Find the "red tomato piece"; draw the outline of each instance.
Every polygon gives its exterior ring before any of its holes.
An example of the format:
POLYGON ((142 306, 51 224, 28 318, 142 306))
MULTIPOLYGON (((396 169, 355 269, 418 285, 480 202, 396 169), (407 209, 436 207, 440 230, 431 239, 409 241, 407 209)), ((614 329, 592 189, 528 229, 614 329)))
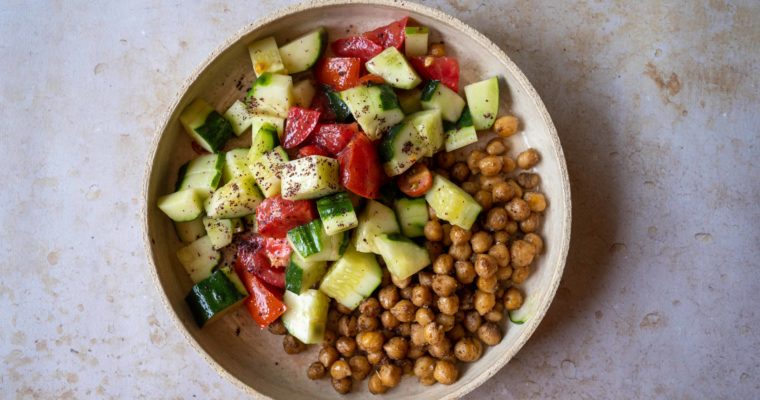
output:
POLYGON ((281 269, 277 270, 273 269, 269 260, 263 249, 263 238, 255 235, 246 235, 238 238, 237 242, 237 255, 235 263, 235 271, 250 293, 252 293, 253 278, 257 277, 267 283, 273 286, 283 288, 285 287, 285 270, 281 269))
POLYGON ((424 164, 416 163, 408 170, 403 173, 399 178, 397 182, 400 191, 411 197, 418 197, 423 195, 432 188, 433 178, 431 172, 424 164))
POLYGON ((284 199, 279 195, 265 199, 259 204, 256 210, 256 218, 259 235, 280 238, 284 238, 289 230, 309 222, 316 218, 317 214, 311 201, 307 200, 299 200, 293 201, 284 199))
POLYGON ((323 124, 318 127, 313 136, 313 141, 320 147, 327 151, 329 154, 336 155, 347 146, 359 129, 357 123, 353 123, 349 124, 323 124))
POLYGON ((431 80, 438 80, 451 89, 458 93, 459 76, 460 72, 457 59, 450 57, 417 56, 408 58, 414 68, 424 79, 431 80))
POLYGON ((373 199, 379 197, 379 191, 384 179, 384 174, 377 150, 374 144, 362 133, 358 132, 344 150, 338 154, 338 158, 340 165, 340 172, 341 184, 348 190, 362 197, 373 199))
POLYGON ((384 48, 393 47, 400 49, 404 42, 405 36, 405 28, 409 17, 406 17, 387 25, 365 33, 364 32, 363 36, 384 48))
POLYGON ((357 85, 361 70, 362 62, 360 58, 348 57, 326 57, 319 62, 316 68, 316 77, 319 82, 331 86, 334 90, 341 91, 353 87, 357 85))
POLYGON ((317 89, 310 108, 316 111, 320 112, 319 122, 336 122, 336 116, 329 104, 329 100, 326 93, 321 89, 317 89))
POLYGON ((292 251, 291 247, 286 238, 264 237, 263 250, 269 261, 272 268, 285 268, 289 264, 292 251))
POLYGON ((284 132, 284 146, 287 150, 293 148, 306 140, 314 129, 319 121, 320 111, 306 109, 295 106, 289 109, 284 132))
POLYGON ((321 146, 313 144, 311 144, 300 148, 297 154, 297 158, 301 158, 310 156, 315 155, 325 156, 329 157, 330 153, 321 146))
POLYGON ((250 296, 245 299, 244 303, 248 311, 254 320, 262 329, 268 326, 277 319, 285 312, 287 308, 283 302, 260 280, 254 276, 251 280, 249 292, 250 296))
POLYGON ((377 84, 377 85, 386 83, 386 82, 381 76, 373 74, 366 74, 359 79, 359 84, 364 84, 368 85, 377 84))
POLYGON ((364 36, 352 36, 352 37, 337 39, 330 45, 335 55, 342 57, 359 57, 364 63, 378 54, 383 51, 383 47, 364 36))

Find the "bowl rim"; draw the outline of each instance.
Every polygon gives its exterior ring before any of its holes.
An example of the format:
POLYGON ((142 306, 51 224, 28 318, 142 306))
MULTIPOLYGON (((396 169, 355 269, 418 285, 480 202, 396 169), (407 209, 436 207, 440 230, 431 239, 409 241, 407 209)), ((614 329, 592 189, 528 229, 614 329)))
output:
POLYGON ((230 36, 201 62, 184 81, 161 117, 154 130, 145 167, 141 197, 142 204, 141 211, 142 217, 143 245, 150 264, 153 283, 160 294, 161 302, 184 338, 213 369, 248 395, 258 399, 275 400, 247 384, 222 367, 195 339, 188 331, 173 308, 158 276, 156 259, 152 248, 148 218, 150 205, 147 200, 152 172, 160 140, 183 96, 194 82, 220 55, 244 36, 261 26, 296 13, 324 7, 361 4, 382 6, 410 10, 451 26, 469 36, 493 54, 525 89, 548 129, 548 133, 554 147, 559 166, 562 198, 560 206, 567 210, 566 216, 561 222, 558 264, 550 281, 551 285, 545 295, 547 299, 524 328, 528 332, 520 336, 515 344, 493 365, 456 390, 444 395, 441 400, 460 398, 481 385, 503 368, 522 348, 534 333, 554 299, 565 267, 570 244, 572 213, 572 205, 569 178, 566 161, 556 128, 542 100, 533 86, 524 74, 502 49, 480 32, 459 19, 440 10, 407 0, 308 0, 303 2, 279 9, 244 26, 230 36))

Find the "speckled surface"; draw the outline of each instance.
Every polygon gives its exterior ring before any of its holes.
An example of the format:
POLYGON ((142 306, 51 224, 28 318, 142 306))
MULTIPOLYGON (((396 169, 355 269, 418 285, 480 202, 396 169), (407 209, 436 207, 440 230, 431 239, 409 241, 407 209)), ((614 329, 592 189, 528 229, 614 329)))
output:
MULTIPOLYGON (((505 49, 535 85, 553 117, 564 146, 574 195, 573 238, 564 279, 551 310, 531 340, 510 364, 467 398, 754 398, 760 391, 760 273, 760 169, 756 160, 760 153, 760 4, 756 2, 604 2, 561 4, 552 1, 491 3, 449 0, 431 3, 473 25, 505 49)), ((209 3, 201 5, 143 1, 107 4, 6 2, 0 9, 0 113, 4 122, 0 128, 0 179, 5 188, 0 193, 0 274, 0 398, 237 398, 243 393, 215 373, 183 340, 162 305, 151 280, 142 246, 139 210, 144 163, 153 130, 180 85, 209 52, 246 23, 290 2, 209 3)))

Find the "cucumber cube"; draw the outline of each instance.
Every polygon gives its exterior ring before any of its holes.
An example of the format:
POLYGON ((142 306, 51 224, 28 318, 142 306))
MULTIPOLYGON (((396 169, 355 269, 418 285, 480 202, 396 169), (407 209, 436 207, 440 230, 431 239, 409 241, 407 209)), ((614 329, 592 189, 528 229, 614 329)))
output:
POLYGON ((254 213, 258 205, 264 198, 262 194, 257 187, 253 176, 244 176, 231 180, 214 192, 205 205, 207 217, 220 219, 237 218, 254 213))
POLYGON ((287 118, 288 111, 292 104, 292 80, 291 76, 274 74, 267 72, 257 78, 246 97, 246 101, 252 114, 260 114, 269 115, 281 118, 287 118))
POLYGON ((319 199, 316 203, 318 212, 323 223, 325 231, 330 235, 336 234, 342 232, 352 229, 358 225, 358 220, 352 204, 351 200, 346 192, 341 192, 319 199))
POLYGON ((477 218, 482 208, 470 195, 458 186, 442 176, 435 174, 433 181, 433 185, 430 190, 426 193, 425 198, 438 217, 447 221, 464 229, 470 229, 477 218))
POLYGON ((168 217, 174 221, 179 222, 191 221, 199 217, 203 212, 203 204, 208 192, 201 189, 194 189, 193 188, 178 191, 174 193, 160 197, 157 202, 158 208, 165 213, 168 217))
POLYGON ((432 263, 431 262, 428 251, 424 248, 416 244, 404 236, 399 234, 383 234, 376 237, 375 243, 390 273, 395 277, 402 280, 411 276, 432 263))
POLYGON ((285 312, 281 317, 282 321, 289 333, 297 338, 302 342, 308 344, 322 343, 327 323, 327 317, 330 301, 328 297, 320 291, 311 289, 299 295, 289 291, 286 291, 283 297, 283 301, 287 308, 285 312))
POLYGON ((234 134, 238 137, 251 126, 251 115, 246 104, 240 100, 236 100, 227 110, 223 115, 230 123, 234 134))
POLYGON ((236 178, 250 175, 250 171, 248 167, 248 158, 249 148, 236 148, 225 153, 225 161, 222 173, 223 182, 228 182, 233 179, 236 178))
POLYGON ((281 190, 283 198, 290 200, 312 199, 324 196, 336 192, 340 190, 339 179, 339 164, 337 160, 332 158, 316 155, 306 157, 294 160, 284 164, 281 171, 282 186, 281 190))
POLYGON ((354 309, 380 285, 382 278, 382 270, 374 255, 361 253, 349 248, 344 255, 333 264, 325 275, 320 285, 320 290, 346 307, 354 309))
POLYGON ((266 37, 255 42, 248 46, 248 49, 254 72, 258 77, 265 73, 282 74, 287 74, 288 72, 285 67, 282 60, 274 37, 266 37))
POLYGON ((212 107, 201 98, 195 100, 183 110, 179 118, 188 135, 207 151, 214 153, 226 143, 233 133, 231 124, 220 114, 212 107))
POLYGON ((203 218, 203 224, 214 249, 218 250, 228 245, 232 242, 234 234, 242 230, 242 222, 238 219, 216 219, 205 217, 207 218, 203 218))
POLYGON ((464 89, 467 103, 472 115, 473 124, 476 130, 489 129, 494 123, 498 113, 499 105, 499 92, 498 81, 496 76, 485 80, 467 85, 464 89))
POLYGON ((213 268, 217 265, 221 257, 220 253, 214 248, 210 236, 203 236, 203 237, 178 250, 176 254, 178 259, 190 276, 195 284, 209 277, 213 268))
POLYGON ((428 50, 428 43, 429 29, 426 27, 405 27, 405 53, 407 57, 420 56, 426 55, 428 50))
POLYGON ((281 185, 280 172, 283 164, 288 161, 287 155, 282 147, 279 146, 274 149, 257 158, 250 166, 251 173, 262 192, 268 198, 280 194, 281 185))
POLYGON ((405 89, 411 89, 419 85, 422 81, 419 76, 401 53, 394 47, 388 47, 379 54, 366 63, 366 67, 369 72, 380 76, 390 85, 396 88, 405 89))
POLYGON ((422 91, 421 100, 421 107, 426 110, 437 109, 441 111, 441 115, 443 119, 451 122, 455 122, 459 119, 466 104, 464 100, 457 93, 439 82, 435 80, 427 83, 422 91))
POLYGON ((400 229, 393 210, 379 202, 370 199, 359 217, 359 223, 354 236, 357 251, 367 253, 379 253, 375 244, 375 237, 384 233, 399 233, 400 229))

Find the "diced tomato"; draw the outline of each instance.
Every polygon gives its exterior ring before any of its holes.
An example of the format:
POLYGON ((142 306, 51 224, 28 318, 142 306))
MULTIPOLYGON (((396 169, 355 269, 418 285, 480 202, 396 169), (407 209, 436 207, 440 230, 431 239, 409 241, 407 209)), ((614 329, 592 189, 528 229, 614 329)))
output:
POLYGON ((284 147, 290 149, 295 147, 307 139, 318 123, 320 112, 295 106, 289 109, 284 132, 284 147))
POLYGON ((438 80, 451 89, 458 93, 459 75, 459 67, 457 59, 450 57, 416 56, 408 59, 416 71, 424 78, 428 80, 438 80))
POLYGON ((317 214, 311 201, 307 200, 298 200, 294 201, 285 199, 278 195, 266 199, 259 204, 256 210, 256 218, 259 235, 280 238, 285 237, 288 231, 293 228, 307 223, 316 218, 317 214))
POLYGON ((316 77, 319 82, 331 86, 334 90, 341 91, 356 86, 360 75, 362 62, 360 58, 346 57, 326 57, 319 62, 316 68, 316 77))
POLYGON ((292 250, 286 238, 264 237, 263 250, 269 261, 272 268, 285 268, 289 264, 292 250))
POLYGON ((297 158, 301 158, 310 156, 315 155, 326 156, 330 157, 330 153, 321 146, 313 144, 311 144, 300 148, 297 154, 297 158))
POLYGON ((328 152, 329 154, 336 155, 346 147, 359 129, 357 123, 352 123, 350 124, 325 124, 319 125, 312 137, 313 142, 328 152))
POLYGON ((348 190, 362 197, 373 199, 379 196, 380 187, 384 178, 384 174, 375 145, 362 133, 358 132, 344 150, 338 154, 338 158, 340 165, 340 172, 341 184, 348 190))
POLYGON ((393 47, 400 49, 403 44, 405 37, 405 28, 409 17, 405 17, 390 24, 365 33, 362 35, 384 48, 393 47))
POLYGON ((383 47, 364 36, 352 36, 352 37, 337 39, 330 45, 335 55, 342 57, 359 57, 364 63, 378 54, 383 51, 383 47))
POLYGON ((359 84, 382 84, 386 83, 384 79, 381 76, 373 74, 366 74, 359 79, 359 84))
POLYGON ((316 111, 320 112, 319 122, 336 122, 336 117, 335 113, 330 106, 328 97, 326 93, 322 89, 318 89, 312 101, 310 108, 316 111))
POLYGON ((247 309, 254 320, 262 329, 268 326, 277 319, 285 312, 287 308, 283 302, 260 280, 254 276, 251 278, 249 291, 250 295, 244 302, 247 309))
POLYGON ((416 163, 408 170, 403 173, 399 178, 397 182, 400 191, 411 197, 418 197, 423 195, 432 188, 433 178, 431 172, 423 163, 416 163))
POLYGON ((235 271, 250 293, 252 293, 253 278, 257 277, 267 283, 277 287, 284 288, 285 284, 285 269, 273 269, 269 260, 264 251, 263 245, 264 241, 262 237, 254 235, 244 235, 237 238, 236 242, 237 246, 237 254, 235 264, 235 271))

